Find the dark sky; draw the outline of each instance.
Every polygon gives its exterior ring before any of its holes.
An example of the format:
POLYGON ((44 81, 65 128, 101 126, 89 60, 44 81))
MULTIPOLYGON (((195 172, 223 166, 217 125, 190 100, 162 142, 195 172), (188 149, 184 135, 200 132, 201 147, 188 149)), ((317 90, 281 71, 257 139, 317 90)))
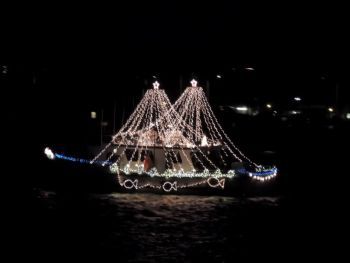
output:
POLYGON ((348 18, 346 8, 335 1, 238 1, 187 1, 129 1, 122 3, 35 5, 31 4, 25 7, 11 9, 3 19, 2 56, 4 63, 20 63, 33 68, 47 78, 51 77, 48 86, 61 81, 61 88, 86 90, 87 86, 98 85, 100 90, 107 90, 116 85, 129 83, 130 79, 157 76, 171 86, 179 86, 168 76, 178 79, 179 73, 183 73, 185 82, 193 73, 204 80, 219 72, 226 72, 234 68, 255 67, 260 72, 258 82, 265 87, 278 91, 283 86, 294 89, 317 86, 320 78, 331 79, 331 82, 342 80, 348 75, 348 18))
POLYGON ((11 10, 11 14, 4 18, 3 28, 6 33, 2 42, 8 43, 11 48, 10 58, 22 59, 26 57, 30 62, 52 64, 62 63, 95 66, 100 67, 104 65, 142 70, 150 65, 154 69, 171 68, 193 68, 221 66, 234 63, 288 64, 292 63, 304 67, 311 65, 328 66, 338 63, 337 59, 342 58, 344 49, 347 45, 347 24, 346 10, 332 1, 324 2, 314 1, 261 1, 211 1, 207 3, 186 1, 129 1, 123 4, 92 4, 36 6, 32 5, 27 8, 11 10))
POLYGON ((348 9, 334 1, 241 1, 142 1, 133 1, 108 3, 53 4, 18 6, 10 8, 2 8, 0 65, 9 65, 5 83, 9 92, 10 109, 19 109, 19 115, 23 114, 23 107, 41 114, 41 125, 57 122, 63 124, 69 114, 72 124, 80 113, 116 101, 122 105, 133 106, 142 95, 142 91, 149 86, 152 76, 156 75, 173 101, 180 93, 181 75, 184 87, 192 76, 197 76, 204 86, 209 79, 211 100, 217 103, 230 103, 234 98, 258 96, 279 101, 284 96, 302 95, 317 102, 327 102, 334 94, 334 87, 338 84, 344 101, 349 97, 348 84, 349 61, 348 56, 348 9), (250 73, 245 72, 243 68, 253 66, 256 70, 250 73), (216 73, 224 76, 221 82, 215 79, 216 73), (232 91, 236 96, 224 96, 232 91), (49 104, 49 110, 43 108, 49 104))

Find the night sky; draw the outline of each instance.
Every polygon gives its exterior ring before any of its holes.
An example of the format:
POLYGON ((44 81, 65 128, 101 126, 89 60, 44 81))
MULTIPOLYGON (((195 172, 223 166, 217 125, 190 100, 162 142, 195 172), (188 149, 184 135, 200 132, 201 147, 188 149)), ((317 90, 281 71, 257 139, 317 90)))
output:
POLYGON ((307 3, 303 1, 233 1, 196 2, 168 1, 128 1, 128 3, 66 5, 32 5, 6 9, 2 21, 0 66, 6 66, 6 73, 1 74, 1 82, 7 93, 3 98, 3 104, 16 131, 32 125, 35 135, 40 134, 39 138, 46 138, 45 134, 60 133, 68 126, 80 133, 87 129, 83 124, 91 110, 100 111, 102 107, 110 114, 113 103, 117 103, 118 123, 125 108, 127 116, 146 90, 156 76, 173 102, 193 77, 197 77, 204 88, 210 82, 209 99, 215 105, 236 103, 259 99, 282 104, 285 99, 294 96, 302 96, 310 104, 334 105, 335 87, 339 88, 339 102, 345 105, 349 97, 347 73, 349 69, 347 54, 347 22, 346 9, 334 1, 307 3), (254 67, 254 71, 248 72, 245 67, 254 67), (217 74, 222 75, 222 79, 216 79, 217 74), (234 95, 224 97, 229 92, 234 95))

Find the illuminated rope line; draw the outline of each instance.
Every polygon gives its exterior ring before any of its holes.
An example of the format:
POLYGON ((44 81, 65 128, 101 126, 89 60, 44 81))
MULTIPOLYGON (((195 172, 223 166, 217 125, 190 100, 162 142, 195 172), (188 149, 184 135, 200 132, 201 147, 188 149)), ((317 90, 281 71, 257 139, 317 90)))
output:
MULTIPOLYGON (((117 146, 110 155, 107 159, 106 162, 111 160, 111 159, 117 152, 120 146, 123 142, 126 137, 127 136, 122 136, 122 138, 119 142, 117 146)), ((114 139, 114 137, 112 141, 116 140, 114 139)), ((119 161, 119 158, 118 159, 119 161)))
MULTIPOLYGON (((161 103, 162 101, 161 106, 164 100, 165 94, 163 90, 159 90, 159 92, 155 93, 154 92, 154 97, 158 97, 160 98, 159 101, 161 101, 161 103)), ((152 103, 152 107, 151 105, 152 110, 151 110, 153 114, 153 110, 155 113, 155 115, 157 115, 158 112, 158 115, 160 115, 159 113, 160 111, 158 107, 158 104, 156 103, 152 103), (155 111, 154 108, 154 104, 155 104, 157 108, 155 111)), ((159 116, 156 116, 155 117, 155 121, 156 119, 155 123, 156 121, 157 130, 160 131, 157 119, 159 119, 159 116)), ((152 100, 152 102, 156 101, 157 100, 152 100)), ((166 151, 163 146, 164 151, 166 152, 166 151)), ((165 137, 165 134, 162 136, 165 137)), ((153 119, 152 117, 149 119, 153 119)), ((166 158, 167 162, 170 162, 167 160, 166 158)), ((147 116, 146 119, 148 119, 147 116)))
MULTIPOLYGON (((192 110, 188 105, 195 105, 195 109, 197 112, 197 117, 199 114, 199 120, 200 118, 200 111, 198 115, 198 108, 203 104, 199 102, 199 87, 188 87, 185 92, 183 92, 187 95, 183 97, 185 101, 181 100, 177 100, 174 107, 179 113, 182 116, 192 110)), ((196 129, 195 133, 198 138, 198 129, 203 135, 203 132, 201 128, 201 125, 196 125, 196 129)), ((209 129, 211 130, 211 122, 210 124, 208 120, 205 120, 208 126, 209 125, 210 125, 209 129)), ((213 141, 213 132, 209 130, 209 133, 213 141)), ((188 120, 184 118, 185 122, 188 120)), ((193 123, 191 123, 190 126, 192 125, 193 127, 193 123)), ((203 116, 206 117, 204 114, 203 112, 203 116)))
MULTIPOLYGON (((217 142, 219 139, 215 133, 212 127, 213 124, 209 122, 209 120, 207 116, 203 111, 202 113, 203 117, 206 124, 208 128, 211 139, 212 137, 212 141, 214 144, 216 140, 217 142)), ((226 166, 226 162, 222 156, 220 152, 219 154, 220 158, 223 164, 226 166)), ((227 158, 228 156, 226 152, 224 147, 223 150, 223 151, 226 156, 227 158)))
MULTIPOLYGON (((177 110, 177 105, 181 105, 180 104, 176 104, 178 102, 176 102, 174 107, 176 113, 180 113, 179 117, 177 120, 177 126, 181 124, 179 123, 182 122, 187 123, 187 121, 189 117, 188 111, 184 110, 181 112, 178 111, 180 110, 177 110)), ((190 107, 190 100, 188 99, 189 95, 189 93, 187 89, 183 94, 185 96, 181 97, 184 99, 185 107, 184 105, 185 109, 186 109, 190 107)), ((190 133, 189 136, 192 136, 190 133)))
MULTIPOLYGON (((74 157, 70 156, 68 156, 61 154, 55 153, 54 156, 58 159, 60 159, 74 162, 85 163, 89 164, 91 161, 91 160, 79 158, 74 157)), ((100 164, 103 162, 95 162, 100 164)))
MULTIPOLYGON (((207 111, 206 107, 204 105, 203 110, 203 112, 202 112, 206 123, 209 128, 214 136, 216 141, 217 140, 222 141, 226 147, 222 147, 224 153, 227 158, 228 156, 228 155, 225 149, 226 149, 227 145, 224 141, 217 129, 216 128, 217 135, 214 131, 215 126, 213 121, 209 122, 210 115, 207 111)), ((236 154, 233 153, 233 151, 231 151, 232 155, 237 159, 240 161, 241 161, 240 158, 238 158, 236 154)), ((226 163, 223 158, 220 152, 220 157, 224 164, 226 165, 226 163)), ((230 149, 229 150, 230 152, 230 149)))
MULTIPOLYGON (((192 163, 192 160, 189 159, 187 155, 184 151, 182 147, 180 145, 180 148, 183 154, 188 162, 191 166, 194 171, 194 167, 192 163)), ((177 113, 173 108, 173 107, 170 102, 171 101, 167 100, 166 103, 168 103, 168 107, 169 106, 171 110, 173 110, 175 114, 174 119, 176 119, 176 115, 177 113)), ((186 143, 187 145, 188 143, 188 141, 185 137, 186 143)), ((169 119, 171 120, 174 118, 169 119)), ((176 154, 175 157, 177 158, 176 154)), ((172 125, 174 125, 173 122, 172 125)), ((205 168, 204 166, 203 168, 205 168)))
MULTIPOLYGON (((226 134, 223 130, 221 126, 217 120, 214 113, 213 112, 206 98, 206 97, 203 96, 202 99, 205 106, 204 108, 206 111, 212 122, 215 123, 215 121, 217 125, 226 138, 227 139, 229 140, 228 136, 226 134)), ((214 127, 217 133, 223 141, 223 138, 218 130, 214 124, 214 127)), ((238 152, 242 154, 237 147, 234 146, 236 145, 233 145, 238 152)), ((232 141, 231 143, 233 144, 232 141)))
MULTIPOLYGON (((151 110, 150 107, 148 107, 145 115, 145 119, 146 121, 145 126, 149 131, 149 128, 152 122, 151 120, 152 118, 151 114, 151 110)), ((143 144, 146 146, 147 149, 147 143, 143 144)), ((140 138, 144 139, 143 137, 140 138)))
MULTIPOLYGON (((191 127, 194 127, 195 133, 196 138, 195 139, 196 141, 200 141, 202 137, 203 133, 203 130, 201 124, 200 113, 199 109, 200 107, 198 97, 196 94, 196 88, 191 87, 189 90, 190 91, 190 96, 188 99, 187 104, 188 102, 191 106, 193 103, 193 107, 190 109, 192 112, 192 116, 196 115, 196 125, 193 124, 193 122, 191 123, 190 124, 191 127)), ((186 107, 184 108, 185 107, 181 108, 186 111, 186 107)))
MULTIPOLYGON (((190 99, 189 99, 189 104, 188 104, 189 106, 184 109, 188 109, 189 114, 188 115, 189 117, 188 122, 190 126, 191 127, 192 127, 194 131, 194 135, 193 139, 195 142, 196 144, 196 137, 198 137, 197 131, 193 121, 194 119, 195 107, 195 103, 190 103, 191 102, 193 101, 190 99)), ((192 92, 191 94, 190 92, 190 96, 192 99, 193 95, 192 92)))
POLYGON ((196 137, 197 141, 201 139, 202 138, 202 134, 203 132, 201 128, 201 121, 199 107, 198 103, 198 99, 197 97, 196 104, 196 134, 198 131, 198 135, 197 139, 196 137))
MULTIPOLYGON (((141 101, 137 106, 135 110, 131 115, 125 124, 126 125, 123 125, 119 132, 115 135, 111 141, 111 142, 108 143, 99 154, 96 155, 91 162, 91 164, 95 162, 111 145, 115 138, 120 135, 124 128, 127 127, 133 118, 138 113, 141 108, 142 104, 142 99, 141 101)), ((112 158, 113 154, 112 154, 109 159, 110 160, 112 158)))
MULTIPOLYGON (((167 165, 167 166, 172 167, 174 167, 174 164, 171 158, 170 156, 170 162, 171 162, 169 166, 169 161, 167 157, 167 151, 164 146, 164 142, 162 145, 162 149, 163 148, 165 154, 165 158, 167 165)), ((160 110, 159 109, 159 106, 156 102, 156 109, 159 113, 160 110)), ((159 132, 159 127, 163 127, 161 126, 159 126, 157 121, 156 123, 157 129, 159 132)), ((164 132, 164 139, 166 138, 166 134, 164 132)))
MULTIPOLYGON (((171 157, 170 156, 170 161, 172 165, 171 168, 172 166, 174 170, 175 168, 174 162, 173 162, 171 157)), ((159 107, 159 106, 156 102, 156 108, 158 112, 160 112, 159 107)), ((165 155, 165 159, 168 164, 169 164, 169 160, 166 157, 166 155, 165 155)), ((163 143, 162 145, 163 149, 165 153, 167 152, 166 151, 163 143)), ((176 162, 178 163, 177 157, 175 153, 173 152, 174 156, 175 154, 176 162)), ((166 135, 164 132, 164 137, 165 139, 166 135)), ((161 107, 163 106, 161 102, 161 107)), ((159 124, 157 122, 156 125, 157 125, 159 124)), ((157 128, 158 130, 158 126, 157 126, 157 128)), ((163 127, 161 126, 160 126, 161 128, 163 127)), ((173 151, 172 149, 170 150, 173 151)))
MULTIPOLYGON (((140 142, 143 139, 139 137, 137 141, 136 147, 135 148, 130 159, 127 164, 129 167, 131 163, 133 158, 134 158, 136 151, 137 153, 138 147, 138 146, 140 142)), ((139 118, 140 120, 136 126, 136 129, 134 131, 136 130, 140 123, 142 118, 141 117, 139 118)), ((144 109, 141 116, 143 116, 145 111, 144 109)), ((153 105, 154 102, 153 101, 149 102, 153 105)), ((148 113, 148 109, 150 108, 147 108, 147 110, 146 114, 148 113)), ((147 100, 144 102, 146 103, 149 101, 147 100)))
POLYGON ((173 106, 167 97, 165 93, 163 94, 165 94, 164 98, 165 102, 168 106, 168 110, 166 110, 166 113, 162 116, 161 117, 159 121, 162 122, 163 122, 170 120, 168 121, 172 123, 170 124, 175 124, 170 121, 173 119, 172 116, 168 116, 173 112, 173 106))
POLYGON ((142 116, 144 116, 145 112, 147 107, 146 106, 149 101, 149 95, 147 95, 147 97, 143 101, 142 106, 143 104, 142 111, 138 116, 137 114, 138 118, 138 121, 136 122, 135 120, 135 124, 130 126, 128 130, 126 131, 131 132, 135 133, 134 132, 136 131, 142 120, 142 116))
MULTIPOLYGON (((150 108, 150 117, 149 122, 152 123, 153 117, 153 106, 155 105, 151 105, 150 108)), ((154 101, 154 93, 152 93, 152 96, 151 101, 154 101)))
POLYGON ((207 114, 207 112, 205 112, 205 107, 202 112, 204 120, 205 120, 205 124, 206 123, 209 130, 210 135, 212 139, 215 143, 215 141, 220 141, 220 137, 216 134, 214 128, 215 130, 215 125, 214 127, 213 122, 210 122, 209 117, 207 114))
MULTIPOLYGON (((176 127, 178 127, 179 126, 181 121, 184 120, 186 124, 186 122, 188 113, 188 111, 183 111, 176 120, 176 127)), ((182 96, 179 98, 187 98, 187 94, 185 91, 182 96)), ((175 103, 174 107, 175 113, 176 111, 176 105, 175 103)), ((190 105, 186 104, 187 107, 190 107, 188 106, 190 105)), ((189 100, 185 100, 186 103, 189 100)))
MULTIPOLYGON (((186 94, 187 96, 189 92, 191 94, 189 99, 188 96, 182 98, 188 99, 184 102, 188 104, 181 108, 184 110, 179 110, 181 115, 185 112, 191 111, 193 115, 193 111, 191 107, 190 109, 187 105, 191 102, 195 102, 190 105, 196 105, 195 107, 198 112, 198 104, 202 102, 199 101, 199 95, 195 96, 192 94, 197 93, 198 95, 198 91, 202 88, 192 87, 191 87, 186 90, 186 94), (194 96, 194 99, 191 98, 194 96), (191 92, 188 91, 192 90, 191 91, 191 92)), ((209 127, 210 130, 211 128, 211 123, 206 119, 205 120, 205 121, 209 127)), ((180 109, 181 107, 178 101, 175 103, 175 107, 177 107, 180 109)), ((226 163, 220 154, 221 160, 222 160, 225 165, 226 163)), ((190 123, 190 126, 193 126, 193 121, 191 119, 190 123)), ((197 131, 195 133, 197 137, 198 135, 198 127, 196 127, 197 131)), ((207 118, 206 117, 204 113, 203 114, 204 118, 207 118)), ((213 138, 212 134, 210 132, 211 137, 213 138)), ((197 112, 197 116, 199 115, 200 117, 200 113, 198 114, 197 112)), ((186 117, 185 120, 186 122, 186 117)), ((197 156, 196 157, 198 160, 197 156)))
MULTIPOLYGON (((127 121, 122 127, 120 130, 121 131, 122 131, 127 127, 129 126, 130 122, 132 122, 137 114, 141 109, 141 108, 144 104, 144 99, 148 98, 149 96, 149 90, 147 90, 145 94, 144 98, 141 99, 141 100, 134 111, 130 116, 127 121)), ((116 134, 119 135, 119 133, 116 134)))
MULTIPOLYGON (((214 119, 216 122, 219 128, 231 145, 239 152, 242 157, 243 157, 252 164, 256 166, 256 167, 260 167, 257 164, 252 161, 240 151, 236 145, 232 142, 228 136, 224 131, 216 118, 210 106, 208 105, 209 112, 210 111, 213 115, 214 119)), ((204 100, 206 104, 208 104, 207 100, 206 99, 204 100)))
POLYGON ((203 137, 203 133, 204 133, 202 128, 202 124, 200 108, 200 104, 199 97, 197 96, 195 97, 196 105, 197 122, 196 125, 198 130, 199 136, 199 140, 203 137))
MULTIPOLYGON (((192 108, 194 105, 194 103, 190 103, 190 108, 189 106, 188 112, 190 112, 189 117, 190 115, 189 119, 189 123, 191 127, 196 127, 194 125, 193 118, 194 120, 194 110, 192 110, 192 108)), ((195 131, 194 136, 193 138, 196 143, 196 141, 197 133, 196 128, 193 130, 195 131)))
MULTIPOLYGON (((220 125, 216 119, 216 118, 209 105, 205 97, 203 97, 203 102, 204 102, 206 107, 203 107, 203 109, 207 111, 209 117, 212 122, 215 123, 214 120, 215 120, 218 125, 219 128, 226 136, 227 139, 228 137, 223 131, 220 125)), ((238 157, 227 144, 223 139, 221 135, 217 129, 215 125, 214 126, 215 130, 220 137, 224 144, 235 158, 241 162, 242 162, 241 158, 238 157)), ((237 148, 236 151, 237 149, 239 153, 239 151, 237 148)))
MULTIPOLYGON (((128 149, 128 145, 126 144, 124 149, 120 155, 119 156, 115 163, 118 163, 123 155, 124 155, 126 150, 128 149)), ((120 143, 119 142, 118 149, 121 144, 122 142, 122 139, 120 143)), ((146 92, 147 96, 149 96, 149 92, 148 91, 146 92)), ((147 101, 146 100, 142 100, 140 103, 143 101, 147 101)), ((147 113, 148 111, 150 109, 147 109, 147 113)), ((148 97, 147 100, 148 102, 148 97)), ((130 160, 132 160, 131 158, 130 160)))
POLYGON ((182 189, 183 188, 187 188, 197 186, 203 184, 204 184, 208 181, 207 180, 203 180, 205 181, 202 181, 190 184, 183 185, 179 185, 178 188, 182 189))
MULTIPOLYGON (((222 138, 220 134, 213 123, 214 123, 212 119, 211 123, 208 119, 207 114, 210 118, 211 117, 207 110, 204 106, 204 103, 199 100, 205 98, 204 96, 203 89, 199 87, 190 87, 186 89, 186 96, 191 90, 191 94, 194 96, 193 94, 196 94, 195 99, 192 99, 192 97, 188 98, 188 96, 182 98, 188 99, 187 102, 188 104, 190 101, 194 101, 194 104, 199 105, 197 104, 203 105, 201 108, 203 109, 203 116, 206 124, 207 124, 209 131, 210 136, 213 140, 213 137, 217 139, 219 138, 213 130, 215 128, 218 135, 222 138)), ((187 107, 181 107, 179 100, 175 103, 175 109, 176 107, 179 109, 180 113, 186 112, 187 107)), ((227 164, 220 153, 220 157, 224 165, 227 164)), ((223 151, 226 156, 227 156, 227 154, 224 147, 223 151)), ((237 159, 241 159, 236 156, 232 151, 233 156, 237 157, 235 158, 237 159)), ((191 126, 194 123, 190 123, 191 126)))
MULTIPOLYGON (((111 159, 117 152, 120 146, 124 141, 124 139, 128 136, 126 135, 127 136, 122 136, 122 138, 119 142, 117 146, 111 154, 106 161, 106 162, 111 160, 111 159)), ((115 136, 112 140, 113 141, 115 140, 115 136)), ((121 158, 119 157, 117 161, 116 162, 121 158)), ((143 111, 144 113, 144 109, 143 107, 143 111)), ((128 133, 127 131, 126 133, 128 133)), ((124 150, 123 152, 125 152, 124 150)))
MULTIPOLYGON (((141 129, 142 134, 139 134, 142 136, 139 138, 144 139, 146 138, 144 137, 148 135, 147 132, 150 131, 150 127, 153 119, 152 111, 153 103, 153 98, 151 95, 149 98, 149 102, 145 103, 145 108, 147 104, 148 105, 146 113, 144 114, 144 118, 146 121, 146 122, 143 129, 141 129)), ((145 142, 145 145, 147 145, 147 142, 145 142)), ((142 119, 142 116, 139 118, 142 119)))
POLYGON ((208 116, 210 120, 213 124, 212 126, 221 140, 223 139, 220 133, 216 127, 212 116, 211 115, 208 108, 208 105, 205 104, 206 100, 205 102, 205 98, 203 93, 204 93, 202 90, 202 94, 201 98, 203 105, 202 110, 203 108, 203 113, 207 115, 207 118, 208 116))
POLYGON ((111 146, 112 142, 111 142, 107 144, 104 148, 99 154, 95 156, 91 162, 91 164, 95 162, 107 149, 108 148, 111 146))
MULTIPOLYGON (((204 157, 214 168, 218 168, 211 162, 212 161, 207 158, 207 157, 195 143, 194 146, 204 157)), ((195 157, 199 162, 204 170, 205 168, 206 170, 206 167, 194 151, 193 152, 193 153, 195 157)), ((178 121, 178 122, 180 126, 182 122, 182 126, 179 127, 181 127, 186 126, 184 127, 188 127, 191 132, 192 130, 192 128, 191 127, 186 125, 186 123, 185 123, 181 120, 178 121)))
POLYGON ((203 117, 206 124, 209 130, 209 133, 213 141, 218 141, 220 138, 216 135, 214 131, 213 124, 209 121, 209 117, 207 115, 204 111, 202 111, 203 117))
MULTIPOLYGON (((179 163, 178 160, 177 155, 171 147, 170 149, 165 147, 164 148, 164 144, 162 144, 162 147, 165 153, 165 159, 168 167, 173 167, 173 169, 175 169, 175 165, 172 159, 172 155, 171 157, 172 154, 174 158, 175 157, 176 162, 179 163), (170 158, 170 162, 169 160, 170 158)), ((182 167, 180 163, 181 169, 182 167)))
POLYGON ((132 154, 130 159, 127 164, 127 166, 130 166, 131 163, 133 158, 134 158, 134 156, 138 149, 139 141, 141 140, 138 140, 135 148, 132 154))
MULTIPOLYGON (((206 123, 209 130, 209 133, 212 139, 212 143, 214 143, 219 140, 219 139, 213 131, 211 126, 212 124, 210 123, 209 125, 209 120, 207 120, 207 118, 206 114, 203 113, 203 115, 205 122, 206 123), (213 137, 214 134, 214 139, 213 137)), ((226 163, 222 156, 220 152, 219 153, 220 158, 224 165, 226 165, 226 163)), ((223 150, 226 156, 228 156, 226 152, 225 153, 225 148, 223 148, 223 150)))
MULTIPOLYGON (((217 168, 217 166, 206 156, 196 144, 194 144, 194 146, 202 155, 216 170, 217 168)), ((204 169, 206 169, 206 167, 203 163, 198 157, 196 153, 193 150, 193 153, 196 159, 197 159, 204 169)), ((189 126, 185 123, 181 121, 181 122, 178 123, 182 123, 182 126, 179 127, 188 127, 189 131, 191 131, 193 133, 192 127, 189 126)))
MULTIPOLYGON (((144 145, 146 146, 142 145, 141 150, 139 153, 138 164, 140 163, 142 156, 141 156, 143 148, 144 146, 145 148, 145 152, 147 152, 147 144, 144 145)), ((145 118, 147 121, 149 116, 149 109, 148 109, 145 115, 146 115, 145 118)), ((145 124, 147 125, 147 123, 145 124)), ((145 126, 147 127, 149 126, 145 126)))

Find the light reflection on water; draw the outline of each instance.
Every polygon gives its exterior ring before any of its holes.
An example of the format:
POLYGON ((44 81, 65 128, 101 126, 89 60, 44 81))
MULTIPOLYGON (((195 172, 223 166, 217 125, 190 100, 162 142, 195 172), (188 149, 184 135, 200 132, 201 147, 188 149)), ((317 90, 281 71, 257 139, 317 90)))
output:
POLYGON ((49 220, 54 222, 59 221, 64 227, 73 243, 79 242, 85 246, 117 254, 124 261, 160 262, 158 261, 189 262, 201 260, 213 262, 222 262, 236 258, 238 254, 242 255, 258 244, 260 248, 263 241, 269 242, 274 239, 274 235, 277 231, 275 222, 280 214, 279 198, 275 197, 239 198, 231 197, 211 196, 171 195, 113 193, 111 194, 88 194, 83 196, 72 194, 41 191, 38 197, 41 203, 41 208, 50 212, 49 220))

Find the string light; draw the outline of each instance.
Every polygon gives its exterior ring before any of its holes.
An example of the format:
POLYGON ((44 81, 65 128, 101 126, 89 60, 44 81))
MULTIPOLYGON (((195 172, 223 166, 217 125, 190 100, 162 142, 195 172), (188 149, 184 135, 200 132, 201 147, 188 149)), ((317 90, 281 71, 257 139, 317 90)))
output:
POLYGON ((226 166, 229 158, 240 161, 247 161, 255 166, 256 171, 248 174, 251 178, 263 181, 273 178, 277 173, 277 169, 272 171, 259 166, 246 157, 233 143, 221 127, 210 106, 201 87, 197 87, 197 81, 193 79, 190 87, 188 87, 173 106, 164 91, 160 89, 157 81, 153 83, 153 89, 148 90, 126 122, 107 145, 91 160, 87 160, 53 153, 49 149, 45 149, 45 154, 50 157, 83 163, 108 165, 111 173, 117 174, 119 184, 126 189, 140 189, 148 187, 156 189, 162 189, 166 192, 176 191, 180 188, 193 187, 206 184, 210 187, 223 189, 227 179, 232 179, 236 174, 234 169, 220 169, 221 165, 226 166), (129 179, 123 180, 123 176, 131 174, 146 175, 150 177, 177 178, 177 181, 167 181, 161 185, 149 183, 142 184, 136 179, 129 179), (154 156, 156 163, 152 169, 146 171, 145 161, 142 161, 142 152, 148 153, 152 149, 158 153, 154 156), (220 159, 214 162, 207 151, 215 151, 220 159), (182 185, 180 178, 188 178, 195 181, 182 185), (164 167, 158 164, 159 158, 163 158, 164 167), (105 158, 105 152, 111 149, 111 154, 105 158), (116 161, 111 162, 113 156, 118 156, 116 161), (200 167, 194 168, 194 160, 200 167), (197 181, 199 177, 204 179, 197 181), (162 156, 158 157, 160 151, 162 156))
POLYGON ((127 189, 131 189, 133 188, 138 189, 138 181, 136 178, 133 182, 131 179, 127 179, 123 182, 123 186, 127 189))
POLYGON ((162 185, 163 190, 167 192, 170 192, 172 190, 177 191, 177 181, 171 182, 168 181, 166 182, 162 185))
POLYGON ((224 188, 225 180, 226 179, 222 179, 218 180, 220 179, 213 177, 211 177, 207 179, 207 182, 210 187, 215 188, 219 187, 224 188))
POLYGON ((48 158, 52 160, 56 157, 55 156, 51 149, 47 147, 44 149, 44 152, 47 157, 48 158))
POLYGON ((159 85, 158 81, 155 81, 153 84, 154 89, 159 89, 159 85))
POLYGON ((267 169, 261 168, 261 170, 257 172, 249 172, 248 175, 253 179, 261 181, 268 181, 272 179, 277 176, 277 173, 278 171, 276 167, 271 168, 273 169, 267 169))

